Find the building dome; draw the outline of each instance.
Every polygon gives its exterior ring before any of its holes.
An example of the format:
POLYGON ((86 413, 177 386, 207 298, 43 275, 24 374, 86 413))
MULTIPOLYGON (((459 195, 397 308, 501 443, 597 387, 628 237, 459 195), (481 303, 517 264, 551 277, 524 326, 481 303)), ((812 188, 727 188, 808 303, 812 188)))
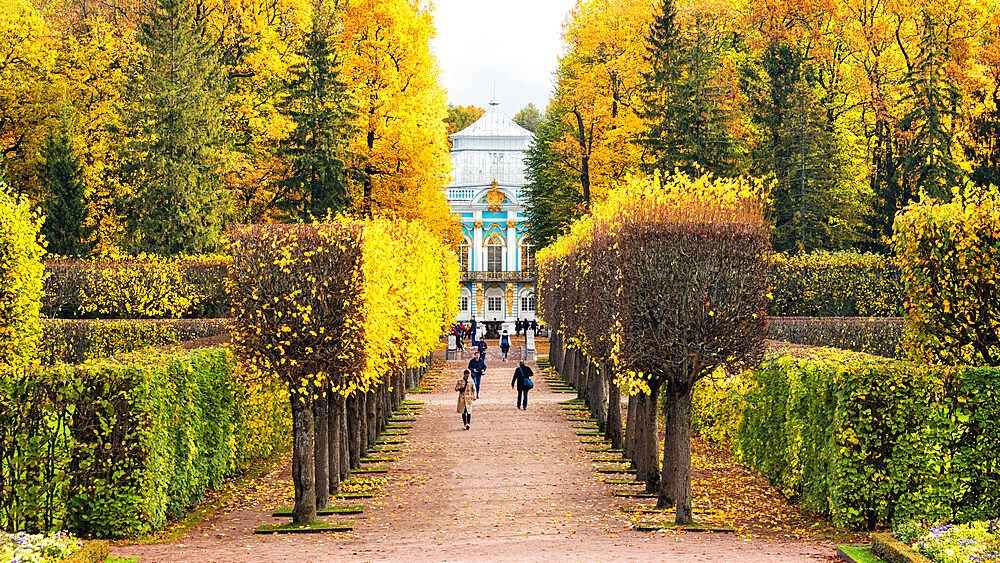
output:
POLYGON ((480 190, 489 188, 495 180, 500 189, 508 192, 513 197, 517 197, 526 183, 524 162, 525 152, 532 140, 533 133, 517 124, 506 115, 497 102, 491 102, 484 114, 470 126, 450 136, 453 142, 451 157, 453 166, 452 181, 447 187, 449 200, 460 200, 469 199, 480 190))

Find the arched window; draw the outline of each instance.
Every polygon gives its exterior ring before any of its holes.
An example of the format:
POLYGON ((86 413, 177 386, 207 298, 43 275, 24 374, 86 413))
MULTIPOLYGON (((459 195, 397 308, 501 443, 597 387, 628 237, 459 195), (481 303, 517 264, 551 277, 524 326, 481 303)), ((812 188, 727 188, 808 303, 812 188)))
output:
POLYGON ((520 254, 520 271, 528 273, 532 272, 535 266, 534 246, 526 241, 521 243, 520 254))
POLYGON ((489 239, 487 247, 487 272, 501 272, 505 270, 504 265, 504 247, 502 239, 495 235, 489 239))

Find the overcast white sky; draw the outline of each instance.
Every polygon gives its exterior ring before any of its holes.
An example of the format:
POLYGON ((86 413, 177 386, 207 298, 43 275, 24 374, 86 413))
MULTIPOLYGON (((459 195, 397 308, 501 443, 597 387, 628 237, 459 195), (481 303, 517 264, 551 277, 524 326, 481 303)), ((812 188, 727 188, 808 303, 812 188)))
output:
POLYGON ((562 25, 575 0, 435 0, 435 19, 438 35, 431 44, 442 71, 442 79, 451 104, 486 107, 493 95, 493 86, 495 81, 496 96, 503 110, 511 117, 530 102, 544 113, 553 85, 553 75, 562 47, 562 25))

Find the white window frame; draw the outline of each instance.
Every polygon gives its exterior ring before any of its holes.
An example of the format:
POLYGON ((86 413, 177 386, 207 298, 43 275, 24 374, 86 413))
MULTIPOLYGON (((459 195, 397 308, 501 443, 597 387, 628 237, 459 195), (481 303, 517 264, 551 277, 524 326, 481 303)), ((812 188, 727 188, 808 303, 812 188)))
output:
POLYGON ((503 308, 503 298, 498 296, 487 296, 487 312, 502 312, 503 308))

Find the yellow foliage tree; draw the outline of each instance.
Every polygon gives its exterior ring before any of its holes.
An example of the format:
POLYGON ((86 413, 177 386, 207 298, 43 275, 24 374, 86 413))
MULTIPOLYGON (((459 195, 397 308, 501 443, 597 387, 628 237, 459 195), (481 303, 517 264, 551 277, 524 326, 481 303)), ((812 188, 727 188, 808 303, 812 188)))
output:
POLYGON ((438 66, 430 51, 429 41, 435 34, 430 6, 422 2, 409 2, 405 0, 349 0, 346 9, 342 48, 346 55, 344 71, 348 81, 353 85, 359 105, 358 130, 349 150, 357 158, 353 165, 359 179, 354 191, 355 211, 368 215, 375 213, 390 214, 406 220, 421 220, 435 236, 452 241, 461 240, 458 224, 452 216, 442 191, 451 170, 444 119, 447 113, 445 92, 440 85, 438 66))

